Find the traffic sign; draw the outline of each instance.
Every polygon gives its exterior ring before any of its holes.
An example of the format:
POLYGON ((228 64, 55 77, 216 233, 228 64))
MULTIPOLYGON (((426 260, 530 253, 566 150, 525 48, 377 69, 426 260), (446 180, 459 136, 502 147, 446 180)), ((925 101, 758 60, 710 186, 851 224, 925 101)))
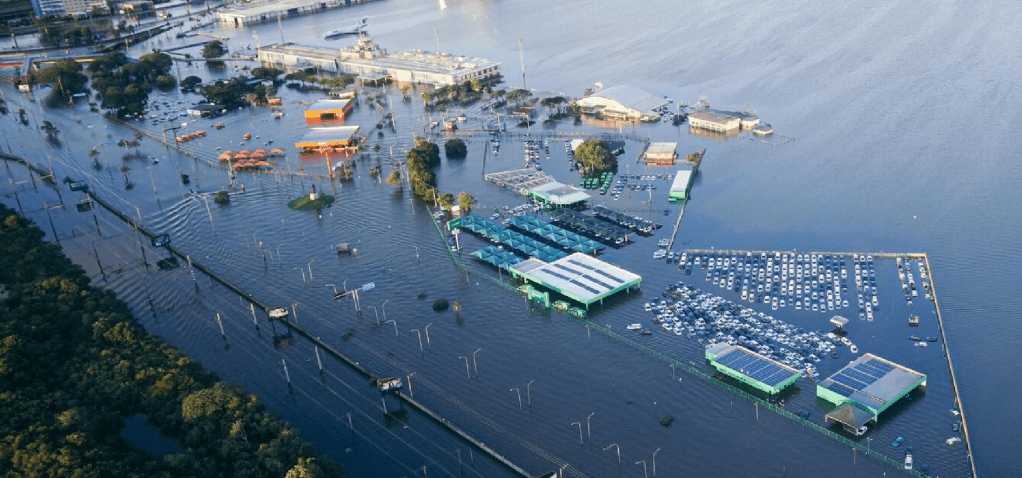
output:
POLYGON ((371 290, 375 288, 375 282, 370 282, 362 285, 362 290, 364 292, 371 290))

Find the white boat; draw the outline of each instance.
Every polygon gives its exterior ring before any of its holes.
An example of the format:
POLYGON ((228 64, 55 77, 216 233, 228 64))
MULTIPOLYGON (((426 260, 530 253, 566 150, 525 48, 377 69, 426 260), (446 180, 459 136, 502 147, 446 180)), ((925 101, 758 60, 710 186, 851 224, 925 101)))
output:
POLYGON ((625 328, 628 330, 641 330, 642 326, 640 325, 642 324, 634 323, 629 325, 625 328))
POLYGON ((359 23, 357 23, 352 27, 333 30, 327 32, 323 35, 323 39, 329 40, 338 38, 342 36, 359 34, 363 29, 367 27, 368 17, 363 17, 359 23))
POLYGON ((853 344, 849 346, 850 348, 850 352, 854 354, 858 353, 858 349, 856 345, 853 344))

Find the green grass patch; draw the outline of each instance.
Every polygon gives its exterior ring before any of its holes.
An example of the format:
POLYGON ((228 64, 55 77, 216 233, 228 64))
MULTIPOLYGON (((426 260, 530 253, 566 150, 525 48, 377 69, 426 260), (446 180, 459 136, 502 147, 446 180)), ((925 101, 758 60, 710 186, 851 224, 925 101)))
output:
POLYGON ((320 209, 334 203, 334 197, 327 195, 321 195, 317 200, 310 200, 308 196, 304 196, 293 200, 288 203, 288 207, 295 210, 313 210, 320 209))

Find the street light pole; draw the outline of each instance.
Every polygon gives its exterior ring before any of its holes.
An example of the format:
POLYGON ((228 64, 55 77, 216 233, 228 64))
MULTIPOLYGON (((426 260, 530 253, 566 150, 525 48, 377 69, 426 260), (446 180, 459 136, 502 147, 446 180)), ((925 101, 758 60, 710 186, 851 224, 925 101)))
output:
POLYGON ((466 373, 468 378, 471 379, 471 375, 469 370, 468 357, 464 356, 459 356, 460 359, 464 359, 465 360, 466 368, 466 373))
POLYGON ((311 260, 310 260, 308 264, 309 276, 309 280, 311 281, 313 280, 313 276, 311 268, 311 264, 313 263, 315 259, 311 260))
POLYGON ((527 395, 528 403, 531 408, 531 393, 530 389, 531 385, 534 381, 535 380, 530 380, 527 385, 527 395))
POLYGON ((423 351, 422 339, 420 331, 417 329, 412 329, 409 331, 417 333, 418 342, 420 347, 420 352, 424 352, 423 351))
POLYGON ((425 330, 427 342, 427 348, 431 348, 431 343, 430 338, 429 327, 434 323, 430 323, 425 326, 425 330))
POLYGON ((395 334, 396 338, 398 335, 398 327, 395 320, 392 319, 384 322, 382 323, 384 324, 388 323, 392 323, 394 324, 395 334))
POLYGON ((382 325, 379 319, 379 315, 375 306, 371 306, 371 305, 367 307, 374 309, 373 310, 379 327, 380 326, 382 325))
POLYGON ((579 422, 572 422, 571 425, 577 425, 579 430, 580 441, 580 445, 583 444, 583 440, 581 428, 581 423, 579 422))
POLYGON ((515 391, 517 394, 520 410, 522 409, 522 403, 520 395, 520 391, 519 388, 515 387, 509 389, 509 391, 515 391))
POLYGON ((618 463, 620 466, 621 462, 620 453, 620 449, 619 445, 615 443, 611 443, 602 449, 607 452, 611 447, 615 447, 617 452, 618 463))
POLYGON ((413 373, 408 374, 406 378, 408 382, 409 394, 409 395, 412 399, 414 397, 412 387, 412 383, 411 379, 415 374, 416 376, 416 372, 411 372, 413 373))
POLYGON ((477 376, 478 376, 478 372, 476 358, 476 354, 483 349, 480 348, 476 350, 472 353, 472 357, 473 367, 477 376))
POLYGON ((590 420, 592 416, 596 414, 596 412, 594 411, 588 415, 586 421, 588 438, 591 440, 591 435, 590 420))
POLYGON ((303 268, 295 267, 292 268, 301 272, 303 280, 303 284, 307 282, 305 277, 304 270, 303 268))
POLYGON ((647 478, 648 478, 648 474, 646 470, 646 464, 645 460, 640 460, 634 463, 637 464, 641 463, 643 465, 644 471, 644 477, 647 478))
POLYGON ((659 447, 654 451, 652 455, 652 465, 653 475, 655 478, 656 474, 656 462, 655 457, 657 452, 661 450, 661 448, 659 447))
POLYGON ((383 312, 383 316, 384 320, 387 320, 385 310, 385 306, 388 301, 389 303, 389 299, 387 300, 385 300, 381 306, 381 308, 383 312))

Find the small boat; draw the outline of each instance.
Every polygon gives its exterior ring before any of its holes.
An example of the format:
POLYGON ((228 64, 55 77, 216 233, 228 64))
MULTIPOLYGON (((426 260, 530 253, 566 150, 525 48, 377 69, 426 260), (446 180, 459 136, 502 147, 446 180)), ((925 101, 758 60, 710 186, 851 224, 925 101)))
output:
POLYGON ((960 442, 961 442, 961 438, 957 437, 951 437, 946 440, 946 443, 948 446, 952 446, 960 442))
POLYGON ((629 325, 625 328, 628 330, 639 330, 642 328, 641 324, 637 323, 634 323, 629 325))
POLYGON ((910 340, 918 342, 922 340, 922 338, 918 336, 912 335, 913 336, 909 336, 909 338, 910 340))
POLYGON ((653 333, 648 329, 643 329, 639 331, 640 335, 650 335, 653 333))
POLYGON ((937 337, 935 337, 929 336, 931 337, 927 337, 926 340, 928 342, 937 342, 937 337))
POLYGON ((251 133, 246 133, 243 135, 243 139, 246 141, 250 140, 251 138, 251 133))
POLYGON ((356 23, 353 27, 333 30, 324 33, 323 39, 328 40, 337 38, 342 36, 359 34, 361 30, 367 27, 368 21, 368 17, 363 17, 360 23, 356 23))
POLYGON ((927 347, 929 343, 920 341, 915 343, 915 346, 920 347, 927 347))

